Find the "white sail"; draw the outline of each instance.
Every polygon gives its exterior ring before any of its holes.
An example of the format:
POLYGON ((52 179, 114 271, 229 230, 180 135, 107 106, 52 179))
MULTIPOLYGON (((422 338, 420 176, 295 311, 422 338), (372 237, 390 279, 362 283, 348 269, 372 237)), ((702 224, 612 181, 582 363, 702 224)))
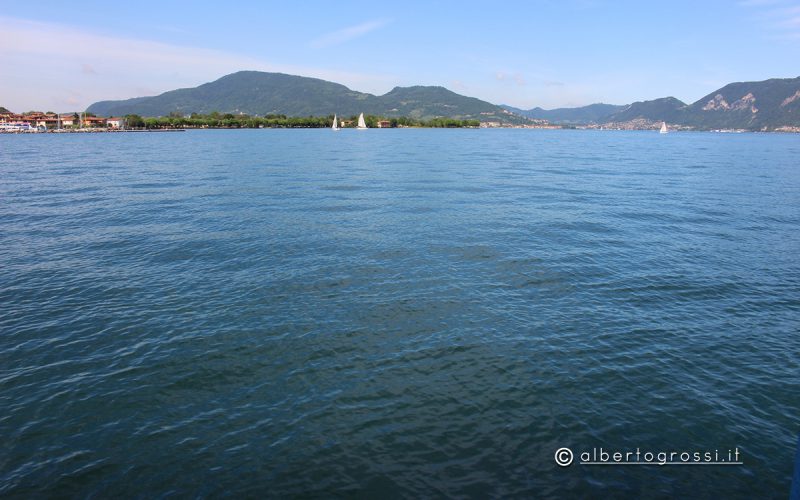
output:
POLYGON ((363 113, 359 114, 357 129, 362 130, 367 129, 365 122, 363 113))
POLYGON ((665 122, 662 122, 662 124, 661 128, 659 132, 662 134, 664 134, 668 133, 668 130, 665 122))
POLYGON ((332 126, 332 130, 337 131, 340 129, 338 123, 337 119, 337 115, 335 113, 332 126))

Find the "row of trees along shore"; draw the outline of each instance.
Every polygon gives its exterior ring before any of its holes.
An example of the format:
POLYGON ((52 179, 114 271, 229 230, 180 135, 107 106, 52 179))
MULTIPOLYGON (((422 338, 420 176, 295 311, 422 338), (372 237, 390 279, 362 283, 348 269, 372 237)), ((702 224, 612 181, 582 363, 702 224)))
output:
MULTIPOLYGON (((200 114, 194 113, 189 116, 173 113, 168 116, 155 118, 151 117, 144 118, 138 115, 133 114, 125 116, 127 128, 159 129, 168 128, 323 128, 332 126, 333 115, 318 117, 313 116, 305 117, 289 117, 285 115, 269 114, 262 117, 245 115, 223 114, 216 112, 208 114, 200 114)), ((481 123, 477 120, 460 120, 449 118, 436 118, 429 120, 420 120, 407 117, 389 118, 373 115, 365 115, 365 121, 368 127, 377 128, 380 121, 388 122, 390 128, 403 127, 460 128, 469 127, 478 127, 481 123)), ((355 127, 357 123, 357 116, 338 117, 345 122, 344 128, 355 127)))

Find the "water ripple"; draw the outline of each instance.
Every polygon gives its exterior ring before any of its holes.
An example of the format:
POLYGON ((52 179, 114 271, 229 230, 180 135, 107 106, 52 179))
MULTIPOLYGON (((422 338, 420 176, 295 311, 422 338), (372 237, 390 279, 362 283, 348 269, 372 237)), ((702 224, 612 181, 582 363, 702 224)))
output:
POLYGON ((11 497, 155 495, 159 496, 378 497, 663 497, 786 496, 800 408, 800 259, 800 172, 796 166, 797 137, 759 134, 658 134, 504 130, 394 130, 363 134, 271 130, 257 131, 0 137, 0 397, 3 452, 0 456, 0 494, 11 497), (557 468, 552 453, 563 445, 578 449, 742 449, 745 465, 708 472, 702 468, 557 468))

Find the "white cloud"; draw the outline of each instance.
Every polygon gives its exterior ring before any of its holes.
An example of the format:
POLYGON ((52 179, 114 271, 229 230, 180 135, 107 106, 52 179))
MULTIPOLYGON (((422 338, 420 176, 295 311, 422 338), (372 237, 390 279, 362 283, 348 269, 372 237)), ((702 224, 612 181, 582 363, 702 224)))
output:
POLYGON ((770 39, 792 41, 800 39, 800 6, 796 5, 796 2, 788 0, 745 0, 738 3, 740 6, 754 10, 760 23, 763 28, 772 33, 770 39))
POLYGON ((785 0, 743 0, 739 2, 739 5, 747 7, 757 7, 764 6, 779 5, 785 3, 785 0))
POLYGON ((310 42, 310 47, 318 49, 340 44, 363 36, 388 24, 388 20, 371 20, 357 25, 338 30, 334 32, 326 34, 310 42))
POLYGON ((513 73, 509 74, 501 71, 495 74, 495 80, 502 82, 513 82, 520 86, 526 86, 526 81, 524 77, 521 73, 513 73))
POLYGON ((452 80, 450 83, 450 89, 456 91, 456 92, 460 92, 467 91, 469 88, 463 81, 459 80, 452 80))
POLYGON ((315 77, 342 83, 356 90, 371 92, 384 92, 392 88, 395 78, 390 76, 354 73, 322 68, 272 64, 255 58, 218 50, 169 44, 145 40, 121 38, 91 33, 67 26, 0 16, 0 25, 4 26, 4 35, 0 39, 0 55, 4 74, 0 90, 1 105, 13 110, 47 109, 57 111, 82 110, 94 101, 142 96, 144 88, 151 95, 178 88, 193 87, 239 70, 273 71, 315 77))

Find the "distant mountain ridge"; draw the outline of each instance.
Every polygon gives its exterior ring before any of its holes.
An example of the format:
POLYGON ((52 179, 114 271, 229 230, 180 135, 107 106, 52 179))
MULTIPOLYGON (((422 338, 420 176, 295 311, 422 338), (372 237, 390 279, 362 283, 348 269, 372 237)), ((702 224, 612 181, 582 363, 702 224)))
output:
POLYGON ((474 119, 512 124, 528 123, 529 118, 570 125, 594 124, 625 125, 640 129, 664 121, 671 125, 697 129, 729 129, 772 130, 782 127, 800 127, 800 77, 728 84, 689 105, 671 96, 619 106, 599 103, 577 108, 540 109, 524 110, 507 106, 498 106, 479 99, 458 94, 443 87, 429 86, 396 87, 386 94, 379 96, 352 90, 343 85, 319 79, 276 73, 240 71, 194 88, 178 89, 150 97, 140 97, 119 101, 103 101, 92 104, 86 111, 105 116, 132 114, 147 116, 163 116, 176 112, 182 114, 219 112, 250 115, 283 114, 288 116, 331 115, 349 116, 361 113, 390 117, 474 119))
POLYGON ((672 97, 634 103, 619 112, 606 117, 604 121, 610 123, 618 123, 638 119, 653 121, 665 121, 672 124, 700 129, 727 129, 770 130, 781 127, 800 127, 800 77, 783 79, 772 79, 756 82, 739 82, 729 84, 705 96, 692 104, 688 105, 672 97))
POLYGON ((525 122, 525 118, 511 114, 499 106, 471 97, 462 96, 443 87, 426 86, 396 87, 389 92, 380 96, 354 91, 340 84, 319 79, 284 74, 253 71, 240 71, 194 88, 178 89, 150 97, 140 97, 118 101, 102 101, 92 104, 86 111, 104 116, 134 114, 145 116, 163 116, 176 112, 183 114, 214 112, 257 115, 276 114, 292 116, 326 115, 335 114, 346 116, 362 113, 392 117, 408 116, 417 119, 429 119, 437 117, 464 119, 497 120, 505 122, 525 122))
POLYGON ((525 110, 505 106, 511 111, 533 119, 546 119, 555 123, 572 124, 607 124, 611 126, 639 121, 638 127, 648 123, 662 122, 701 130, 716 129, 772 130, 782 127, 800 127, 800 77, 749 82, 731 83, 705 96, 694 103, 687 104, 673 97, 668 97, 634 103, 624 106, 597 104, 576 108, 562 108, 547 111, 540 108, 525 110))
POLYGON ((679 100, 673 97, 666 97, 648 101, 636 102, 623 107, 622 109, 603 118, 602 121, 609 122, 625 122, 637 119, 645 119, 655 121, 664 121, 672 123, 678 123, 683 121, 686 104, 679 100))
POLYGON ((601 103, 597 103, 586 106, 573 108, 559 108, 548 110, 537 107, 529 110, 525 110, 508 106, 503 107, 513 112, 532 119, 541 119, 556 123, 575 124, 585 124, 596 122, 626 107, 623 105, 614 105, 601 103))
POLYGON ((686 108, 683 121, 702 128, 737 128, 752 129, 773 128, 783 126, 800 126, 800 77, 783 79, 773 79, 757 82, 739 82, 729 84, 705 96, 686 108))

